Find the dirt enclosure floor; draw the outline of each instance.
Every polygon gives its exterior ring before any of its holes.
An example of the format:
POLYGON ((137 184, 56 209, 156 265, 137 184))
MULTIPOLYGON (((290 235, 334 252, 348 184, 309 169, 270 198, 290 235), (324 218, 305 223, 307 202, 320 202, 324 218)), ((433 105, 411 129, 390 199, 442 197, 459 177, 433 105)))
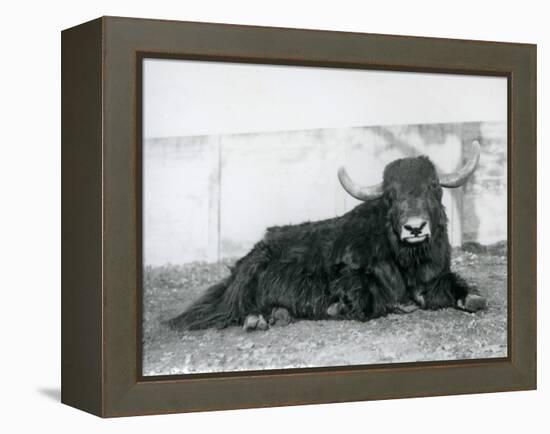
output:
POLYGON ((461 274, 469 281, 477 284, 488 301, 488 310, 476 313, 468 313, 454 309, 435 311, 418 310, 408 314, 395 314, 362 323, 355 321, 297 321, 285 327, 273 327, 266 331, 246 332, 240 327, 232 327, 222 330, 213 329, 179 333, 169 329, 161 322, 180 313, 208 287, 229 273, 227 266, 230 262, 219 264, 196 263, 179 266, 146 267, 144 272, 143 375, 168 375, 209 372, 222 372, 290 368, 313 367, 505 357, 507 353, 507 274, 505 245, 501 243, 487 247, 474 244, 455 251, 453 257, 453 269, 461 274))

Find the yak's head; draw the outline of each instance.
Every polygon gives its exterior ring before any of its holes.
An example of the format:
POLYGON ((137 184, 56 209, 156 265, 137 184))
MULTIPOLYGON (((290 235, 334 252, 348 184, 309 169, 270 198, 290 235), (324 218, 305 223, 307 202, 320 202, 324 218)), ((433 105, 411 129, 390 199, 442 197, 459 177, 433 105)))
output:
POLYGON ((445 221, 443 207, 441 202, 442 194, 442 187, 455 188, 462 186, 474 172, 479 162, 480 144, 476 141, 472 143, 473 149, 472 158, 457 172, 450 174, 438 174, 433 164, 428 157, 405 158, 394 161, 386 166, 383 177, 383 182, 373 186, 359 186, 350 179, 344 168, 340 168, 338 174, 341 184, 348 193, 359 200, 366 201, 383 197, 389 207, 389 222, 396 236, 401 242, 409 245, 420 244, 429 240, 439 224, 445 221))

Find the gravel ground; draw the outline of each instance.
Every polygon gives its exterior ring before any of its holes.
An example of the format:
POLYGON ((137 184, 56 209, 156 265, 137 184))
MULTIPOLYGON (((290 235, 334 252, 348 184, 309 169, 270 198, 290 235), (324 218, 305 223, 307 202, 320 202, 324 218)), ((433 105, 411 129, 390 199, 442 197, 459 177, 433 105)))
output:
POLYGON ((168 375, 207 372, 222 372, 267 369, 332 366, 505 357, 507 352, 507 297, 506 282, 507 278, 505 245, 501 243, 489 247, 471 243, 454 252, 453 268, 470 281, 477 283, 481 291, 488 298, 488 310, 472 314, 452 309, 436 311, 417 311, 404 315, 395 314, 363 323, 355 321, 298 321, 286 327, 274 327, 265 332, 246 333, 239 327, 232 327, 222 330, 207 330, 179 333, 168 329, 161 322, 178 314, 204 291, 210 285, 228 274, 229 261, 221 264, 194 263, 178 266, 146 267, 144 274, 143 375, 168 375))

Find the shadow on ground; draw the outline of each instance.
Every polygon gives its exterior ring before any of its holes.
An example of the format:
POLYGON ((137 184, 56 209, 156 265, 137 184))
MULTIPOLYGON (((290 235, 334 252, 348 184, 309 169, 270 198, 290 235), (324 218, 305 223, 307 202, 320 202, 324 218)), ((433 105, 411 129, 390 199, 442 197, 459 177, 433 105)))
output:
POLYGON ((208 330, 180 333, 169 330, 160 322, 178 314, 210 285, 228 274, 227 264, 195 263, 181 266, 146 267, 144 275, 143 375, 169 375, 189 373, 332 366, 507 357, 507 272, 505 247, 502 243, 494 246, 481 246, 473 244, 466 250, 459 249, 454 253, 453 268, 471 282, 477 284, 488 300, 488 310, 472 314, 453 309, 434 311, 418 311, 405 315, 392 315, 363 323, 354 321, 299 321, 286 327, 274 327, 265 332, 246 333, 239 327, 231 327, 224 330, 208 330))
POLYGON ((61 392, 60 388, 41 388, 37 390, 40 394, 49 399, 58 402, 62 401, 61 400, 61 392))

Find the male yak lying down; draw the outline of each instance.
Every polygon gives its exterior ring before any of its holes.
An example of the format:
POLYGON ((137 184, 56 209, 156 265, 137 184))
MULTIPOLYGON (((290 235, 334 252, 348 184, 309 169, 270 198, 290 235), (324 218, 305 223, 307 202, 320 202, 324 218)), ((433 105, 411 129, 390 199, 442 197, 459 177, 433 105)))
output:
POLYGON ((357 186, 342 167, 337 174, 344 189, 352 196, 365 202, 342 216, 322 221, 269 228, 264 237, 249 253, 238 261, 227 278, 212 286, 183 313, 168 322, 173 329, 220 328, 242 324, 245 330, 266 329, 272 324, 290 322, 293 317, 314 320, 333 318, 351 319, 363 321, 393 312, 413 310, 417 307, 428 309, 455 307, 469 311, 476 311, 486 306, 485 298, 450 269, 451 248, 447 232, 447 219, 442 202, 442 187, 457 188, 464 184, 477 168, 480 152, 479 143, 473 142, 473 157, 456 173, 438 176, 432 161, 424 156, 396 160, 386 166, 381 184, 365 187, 357 186))

